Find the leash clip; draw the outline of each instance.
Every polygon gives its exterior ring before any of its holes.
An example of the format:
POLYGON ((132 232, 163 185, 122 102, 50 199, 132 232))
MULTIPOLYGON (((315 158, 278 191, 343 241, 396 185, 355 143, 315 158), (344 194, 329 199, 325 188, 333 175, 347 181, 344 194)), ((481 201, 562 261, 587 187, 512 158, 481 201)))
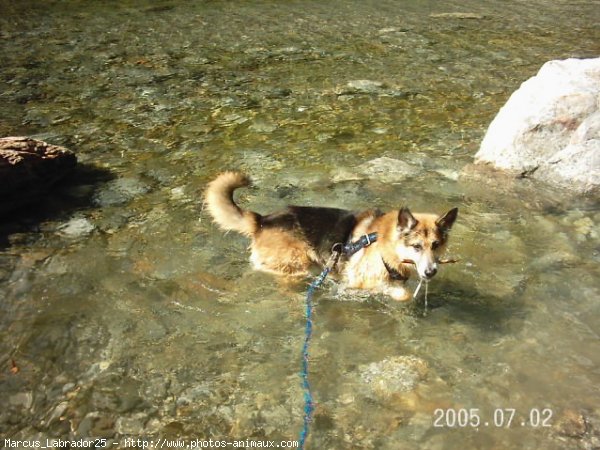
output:
POLYGON ((342 253, 343 249, 343 245, 340 243, 335 243, 332 247, 331 251, 331 255, 328 261, 325 266, 325 270, 330 271, 334 268, 338 261, 342 253))

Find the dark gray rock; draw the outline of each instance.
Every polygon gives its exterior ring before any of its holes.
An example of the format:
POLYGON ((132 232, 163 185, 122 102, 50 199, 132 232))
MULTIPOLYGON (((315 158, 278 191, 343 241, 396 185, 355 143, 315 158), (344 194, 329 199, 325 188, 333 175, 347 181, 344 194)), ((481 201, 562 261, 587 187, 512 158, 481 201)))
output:
POLYGON ((94 202, 98 205, 103 207, 123 204, 128 202, 137 197, 146 193, 150 190, 150 186, 146 183, 136 178, 119 178, 109 182, 94 195, 94 202))

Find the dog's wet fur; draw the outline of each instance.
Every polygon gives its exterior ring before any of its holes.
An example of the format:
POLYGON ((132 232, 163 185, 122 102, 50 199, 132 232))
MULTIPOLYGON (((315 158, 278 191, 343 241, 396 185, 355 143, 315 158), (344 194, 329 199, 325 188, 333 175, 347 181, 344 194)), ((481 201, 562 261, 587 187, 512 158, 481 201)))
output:
POLYGON ((412 213, 406 207, 385 213, 378 210, 369 210, 357 213, 343 209, 324 207, 290 206, 284 211, 263 216, 255 212, 241 209, 234 201, 233 194, 236 189, 250 185, 250 179, 240 172, 224 172, 209 184, 205 194, 205 203, 215 222, 224 230, 233 230, 251 238, 251 261, 255 269, 288 276, 306 275, 313 264, 324 266, 330 256, 333 244, 358 240, 362 235, 376 232, 378 236, 376 241, 348 258, 343 258, 335 269, 349 288, 363 289, 386 294, 397 300, 410 300, 410 295, 405 286, 407 280, 415 274, 422 279, 429 280, 437 273, 439 260, 446 247, 450 230, 457 217, 458 209, 454 208, 443 215, 412 213))

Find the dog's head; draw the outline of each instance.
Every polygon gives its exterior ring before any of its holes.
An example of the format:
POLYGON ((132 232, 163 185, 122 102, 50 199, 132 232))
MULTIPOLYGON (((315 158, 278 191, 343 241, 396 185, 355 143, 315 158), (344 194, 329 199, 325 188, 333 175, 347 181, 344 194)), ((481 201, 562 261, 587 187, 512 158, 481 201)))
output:
POLYGON ((397 234, 396 253, 401 260, 408 260, 414 262, 419 277, 427 281, 437 274, 439 258, 445 250, 451 228, 457 217, 458 208, 454 208, 441 216, 426 214, 412 214, 408 208, 403 207, 399 211, 397 221, 397 234))

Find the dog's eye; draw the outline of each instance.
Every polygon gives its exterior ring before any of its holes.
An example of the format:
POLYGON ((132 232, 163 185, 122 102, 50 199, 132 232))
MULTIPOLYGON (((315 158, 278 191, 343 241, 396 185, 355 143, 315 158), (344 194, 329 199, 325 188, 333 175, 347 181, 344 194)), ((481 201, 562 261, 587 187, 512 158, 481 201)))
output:
POLYGON ((433 250, 437 249, 440 245, 440 242, 438 241, 434 241, 432 244, 432 248, 433 250))
POLYGON ((422 249, 422 245, 417 243, 418 244, 413 244, 412 247, 417 251, 423 250, 422 249))

